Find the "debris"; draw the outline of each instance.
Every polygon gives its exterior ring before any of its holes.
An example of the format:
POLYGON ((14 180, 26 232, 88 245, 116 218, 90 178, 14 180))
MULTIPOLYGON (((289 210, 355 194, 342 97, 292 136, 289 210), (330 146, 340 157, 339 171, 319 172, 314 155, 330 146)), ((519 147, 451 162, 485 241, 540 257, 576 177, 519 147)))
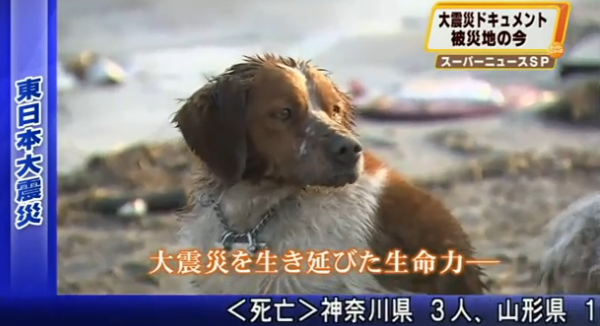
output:
POLYGON ((165 212, 170 213, 184 206, 187 201, 187 191, 183 185, 188 178, 192 160, 189 156, 189 150, 179 142, 137 145, 118 152, 105 155, 97 155, 93 157, 80 169, 67 174, 59 175, 58 189, 59 193, 59 223, 63 225, 76 223, 85 216, 110 217, 143 215, 147 213, 165 212))
POLYGON ((182 187, 165 190, 144 192, 139 190, 131 192, 127 192, 122 189, 113 190, 96 188, 92 187, 91 190, 74 194, 60 195, 58 201, 58 225, 65 225, 78 224, 83 221, 92 219, 96 220, 105 219, 115 219, 126 218, 130 221, 141 222, 140 218, 145 216, 149 213, 164 213, 171 214, 185 205, 187 201, 187 193, 182 187))
POLYGON ((581 126, 600 127, 600 78, 589 78, 578 81, 560 93, 558 99, 543 107, 541 111, 542 117, 553 120, 581 126))
POLYGON ((129 194, 91 194, 87 197, 85 206, 86 210, 106 215, 131 216, 142 216, 149 212, 163 212, 174 211, 185 205, 187 197, 184 188, 176 188, 174 189, 142 193, 137 195, 129 194))
POLYGON ((494 152, 472 159, 467 165, 454 170, 449 171, 437 176, 415 179, 415 183, 427 188, 445 188, 460 182, 473 182, 493 178, 506 178, 524 176, 537 176, 566 174, 580 172, 588 173, 595 172, 600 172, 600 152, 596 149, 582 149, 556 148, 546 152, 527 151, 512 153, 494 152))
POLYGON ((355 97, 360 114, 366 118, 381 120, 404 120, 408 121, 441 120, 493 114, 499 112, 504 99, 501 94, 488 83, 470 78, 420 78, 400 86, 399 88, 384 95, 376 95, 369 99, 361 98, 361 95, 375 94, 366 90, 357 93, 358 83, 354 82, 355 97))
POLYGON ((122 67, 113 61, 97 53, 90 51, 84 51, 66 62, 65 69, 76 77, 79 81, 99 85, 109 85, 120 84, 124 82, 126 78, 126 72, 122 67))
POLYGON ((417 78, 386 93, 375 90, 369 89, 358 81, 353 81, 350 85, 350 92, 361 115, 366 118, 381 120, 427 121, 479 117, 497 114, 512 110, 524 109, 536 104, 548 102, 554 98, 554 93, 529 85, 494 85, 484 80, 474 78, 468 75, 452 77, 445 77, 417 78))
POLYGON ((134 145, 121 151, 105 154, 92 156, 81 169, 59 177, 59 190, 62 195, 84 191, 89 188, 120 189, 126 192, 136 190, 144 192, 173 189, 181 187, 191 168, 192 159, 186 146, 181 142, 169 142, 152 144, 134 145))
POLYGON ((145 201, 139 198, 135 199, 135 200, 128 202, 120 207, 117 211, 117 215, 125 217, 129 217, 133 216, 140 217, 145 215, 148 211, 148 207, 145 201))

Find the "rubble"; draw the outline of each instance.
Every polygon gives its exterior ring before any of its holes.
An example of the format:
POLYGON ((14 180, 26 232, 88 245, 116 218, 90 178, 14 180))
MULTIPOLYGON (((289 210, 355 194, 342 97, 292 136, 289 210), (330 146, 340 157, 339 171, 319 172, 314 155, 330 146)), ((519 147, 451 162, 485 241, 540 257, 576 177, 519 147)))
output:
POLYGON ((560 93, 557 100, 545 106, 541 111, 542 117, 552 120, 575 125, 583 126, 600 127, 600 78, 586 78, 573 83, 560 93))
POLYGON ((407 121, 413 122, 418 121, 426 122, 440 120, 463 119, 492 116, 514 111, 527 110, 537 105, 553 101, 555 97, 554 92, 529 84, 495 84, 482 79, 478 79, 466 74, 449 77, 434 76, 430 77, 416 77, 401 85, 387 91, 371 89, 357 81, 353 81, 350 86, 350 92, 361 116, 368 119, 407 121))
POLYGON ((139 145, 111 154, 94 156, 79 170, 59 177, 59 225, 62 219, 69 220, 68 214, 73 211, 87 211, 110 217, 140 217, 149 212, 171 212, 183 206, 187 199, 186 190, 184 185, 190 170, 189 150, 178 142, 157 144, 139 145))
POLYGON ((416 184, 429 188, 447 187, 457 183, 474 182, 492 178, 511 178, 523 176, 537 177, 542 176, 575 173, 600 173, 600 150, 595 148, 583 150, 568 148, 556 148, 552 150, 542 152, 528 151, 509 153, 496 151, 472 159, 465 165, 457 169, 435 176, 415 180, 416 184))

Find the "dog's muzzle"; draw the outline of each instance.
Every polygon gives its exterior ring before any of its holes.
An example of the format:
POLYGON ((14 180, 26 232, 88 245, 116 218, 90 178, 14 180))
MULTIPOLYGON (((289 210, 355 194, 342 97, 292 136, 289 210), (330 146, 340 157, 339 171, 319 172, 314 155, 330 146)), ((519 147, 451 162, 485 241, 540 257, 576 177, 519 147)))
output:
POLYGON ((354 168, 360 159, 362 154, 362 147, 358 141, 350 137, 339 135, 335 135, 329 139, 327 145, 327 152, 339 167, 343 169, 348 168, 354 168))

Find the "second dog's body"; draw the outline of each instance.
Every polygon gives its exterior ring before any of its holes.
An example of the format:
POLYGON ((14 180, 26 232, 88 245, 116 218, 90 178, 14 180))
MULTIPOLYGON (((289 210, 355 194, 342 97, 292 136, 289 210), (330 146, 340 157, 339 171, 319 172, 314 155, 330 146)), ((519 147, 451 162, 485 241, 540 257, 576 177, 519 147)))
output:
POLYGON ((572 204, 550 221, 543 233, 543 239, 546 246, 541 258, 541 281, 545 286, 548 294, 600 294, 600 193, 594 193, 579 199, 572 204))

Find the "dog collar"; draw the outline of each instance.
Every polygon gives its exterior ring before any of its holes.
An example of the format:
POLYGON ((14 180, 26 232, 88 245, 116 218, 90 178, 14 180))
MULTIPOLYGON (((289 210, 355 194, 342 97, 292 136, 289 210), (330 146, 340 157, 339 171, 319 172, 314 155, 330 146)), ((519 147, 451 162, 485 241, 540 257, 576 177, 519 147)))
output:
POLYGON ((248 252, 255 254, 266 247, 266 243, 258 240, 258 235, 263 229, 267 223, 275 214, 275 207, 269 208, 262 216, 259 222, 251 229, 245 232, 239 232, 232 230, 232 229, 224 215, 219 202, 206 194, 202 196, 201 201, 202 206, 212 208, 221 225, 224 230, 219 242, 218 245, 228 251, 231 251, 235 245, 240 245, 245 246, 248 252))

